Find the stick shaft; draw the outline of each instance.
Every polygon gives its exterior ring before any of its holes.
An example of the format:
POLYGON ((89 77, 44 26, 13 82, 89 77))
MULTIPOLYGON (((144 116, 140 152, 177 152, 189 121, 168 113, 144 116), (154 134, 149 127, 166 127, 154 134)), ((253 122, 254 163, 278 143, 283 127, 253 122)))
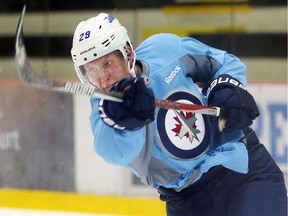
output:
MULTIPOLYGON (((115 101, 118 102, 122 102, 123 100, 123 94, 118 92, 105 92, 89 86, 78 83, 64 82, 54 82, 54 89, 57 85, 58 86, 59 90, 65 92, 75 94, 79 94, 89 96, 93 96, 107 100, 115 101)), ((217 107, 212 107, 200 105, 190 104, 181 103, 173 101, 156 99, 155 101, 155 105, 160 108, 165 109, 172 109, 186 111, 192 111, 203 114, 215 116, 219 116, 221 110, 217 107)))
MULTIPOLYGON (((64 82, 54 82, 53 88, 54 87, 55 89, 57 85, 59 89, 59 90, 65 92, 75 94, 79 94, 89 96, 93 96, 107 100, 109 100, 118 102, 122 102, 123 100, 123 95, 122 93, 114 92, 105 92, 89 86, 78 83, 64 82)), ((203 114, 215 116, 219 116, 220 112, 220 108, 216 107, 212 107, 200 105, 190 104, 181 103, 173 101, 156 99, 155 101, 155 105, 160 108, 165 109, 172 109, 186 111, 192 111, 203 114)))
POLYGON ((162 100, 156 99, 155 102, 156 106, 160 108, 166 109, 170 109, 186 111, 193 111, 193 112, 207 115, 218 116, 220 115, 220 108, 218 107, 213 107, 200 105, 181 103, 177 102, 168 100, 162 100))

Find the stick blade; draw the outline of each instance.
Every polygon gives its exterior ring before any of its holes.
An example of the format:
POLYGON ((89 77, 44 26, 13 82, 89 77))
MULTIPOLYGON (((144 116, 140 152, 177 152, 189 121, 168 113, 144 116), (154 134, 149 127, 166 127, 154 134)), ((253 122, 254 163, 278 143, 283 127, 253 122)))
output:
POLYGON ((31 66, 27 55, 25 46, 24 42, 23 29, 24 18, 26 9, 26 5, 24 5, 18 24, 16 33, 15 50, 15 58, 17 69, 18 74, 22 82, 31 86, 35 86, 36 87, 40 85, 43 88, 45 86, 47 87, 52 85, 51 81, 46 79, 44 79, 37 74, 33 72, 33 70, 31 66))

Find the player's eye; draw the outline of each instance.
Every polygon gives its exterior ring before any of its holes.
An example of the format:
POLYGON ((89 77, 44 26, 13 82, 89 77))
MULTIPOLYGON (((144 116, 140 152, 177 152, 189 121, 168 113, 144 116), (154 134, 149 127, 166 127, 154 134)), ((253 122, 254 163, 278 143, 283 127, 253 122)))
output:
POLYGON ((88 72, 92 72, 92 73, 97 71, 96 68, 92 67, 90 67, 89 69, 88 67, 88 72))
POLYGON ((104 67, 109 67, 112 63, 112 61, 110 59, 109 61, 107 61, 104 63, 104 67))

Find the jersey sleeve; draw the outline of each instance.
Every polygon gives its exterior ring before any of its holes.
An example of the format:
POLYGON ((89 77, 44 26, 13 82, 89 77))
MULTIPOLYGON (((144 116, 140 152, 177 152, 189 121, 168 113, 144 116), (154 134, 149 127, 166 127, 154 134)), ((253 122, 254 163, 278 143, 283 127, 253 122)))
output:
POLYGON ((145 127, 138 130, 131 131, 121 130, 115 129, 105 124, 101 119, 99 115, 98 109, 98 105, 99 101, 97 98, 91 98, 90 103, 91 101, 92 111, 90 117, 90 123, 93 135, 94 135, 94 146, 96 153, 100 156, 107 162, 116 165, 126 165, 130 163, 138 155, 142 148, 144 144, 145 140, 145 127))
POLYGON ((188 54, 188 58, 186 65, 189 69, 188 75, 193 79, 195 83, 200 83, 202 88, 208 87, 211 81, 219 76, 226 74, 231 76, 239 81, 244 85, 246 85, 246 67, 244 63, 238 58, 234 55, 230 54, 226 51, 211 47, 193 38, 181 38, 181 48, 183 52, 188 54))

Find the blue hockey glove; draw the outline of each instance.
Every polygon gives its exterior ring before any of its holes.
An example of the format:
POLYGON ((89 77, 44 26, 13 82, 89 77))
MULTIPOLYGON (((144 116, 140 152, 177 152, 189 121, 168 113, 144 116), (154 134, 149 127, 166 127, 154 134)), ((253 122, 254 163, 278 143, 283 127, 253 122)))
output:
POLYGON ((130 78, 119 81, 111 90, 118 92, 123 92, 124 94, 123 102, 117 102, 102 100, 99 103, 99 109, 100 115, 104 122, 113 127, 119 129, 126 129, 131 130, 135 129, 140 128, 153 121, 154 119, 155 102, 155 98, 153 92, 150 88, 147 88, 142 78, 130 78))
POLYGON ((255 101, 253 97, 240 82, 230 76, 226 75, 225 76, 221 76, 214 80, 212 82, 207 92, 208 99, 208 103, 212 106, 216 106, 221 107, 221 112, 218 120, 218 124, 220 131, 229 132, 239 129, 245 128, 252 124, 253 120, 259 116, 258 108, 255 101))

